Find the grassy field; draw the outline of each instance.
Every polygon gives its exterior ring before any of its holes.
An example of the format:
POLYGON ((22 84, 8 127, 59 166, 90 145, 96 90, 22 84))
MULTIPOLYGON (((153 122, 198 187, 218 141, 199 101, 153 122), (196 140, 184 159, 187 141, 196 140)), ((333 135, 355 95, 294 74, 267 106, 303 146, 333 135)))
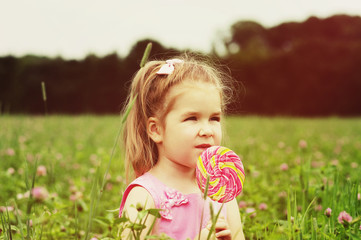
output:
MULTIPOLYGON (((131 223, 125 219, 117 217, 117 212, 125 185, 124 166, 122 154, 116 140, 120 124, 120 116, 52 116, 46 117, 12 116, 0 116, 0 123, 0 239, 117 239, 122 229, 131 223), (111 153, 115 144, 114 154, 111 153)), ((225 135, 223 145, 229 147, 242 157, 246 173, 246 180, 243 192, 238 198, 246 239, 361 239, 361 177, 360 173, 361 159, 361 118, 342 119, 338 118, 315 119, 242 117, 228 117, 224 123, 225 135)))

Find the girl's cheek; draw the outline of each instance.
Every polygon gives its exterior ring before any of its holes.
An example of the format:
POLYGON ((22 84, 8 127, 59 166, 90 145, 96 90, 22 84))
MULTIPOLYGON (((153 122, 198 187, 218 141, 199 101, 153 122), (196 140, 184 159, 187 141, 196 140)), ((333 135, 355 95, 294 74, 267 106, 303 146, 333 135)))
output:
POLYGON ((198 133, 199 129, 194 125, 192 126, 188 126, 188 127, 184 129, 184 133, 188 135, 192 135, 196 133, 198 133))
POLYGON ((217 137, 218 145, 221 143, 222 137, 222 130, 220 126, 217 130, 217 135, 216 133, 217 137))
POLYGON ((222 128, 220 123, 216 123, 215 125, 214 123, 213 130, 214 128, 214 132, 221 133, 222 132, 222 128))

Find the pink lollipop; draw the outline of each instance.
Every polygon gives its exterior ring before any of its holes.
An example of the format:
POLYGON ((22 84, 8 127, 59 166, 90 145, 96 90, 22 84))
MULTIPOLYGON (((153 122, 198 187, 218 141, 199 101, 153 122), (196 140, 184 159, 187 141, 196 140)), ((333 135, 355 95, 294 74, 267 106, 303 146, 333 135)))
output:
POLYGON ((245 178, 244 168, 241 159, 230 149, 220 146, 214 146, 206 149, 200 156, 197 161, 196 174, 197 182, 200 189, 204 193, 207 183, 207 177, 209 177, 208 195, 212 200, 223 203, 224 202, 228 202, 232 200, 241 193, 245 178))

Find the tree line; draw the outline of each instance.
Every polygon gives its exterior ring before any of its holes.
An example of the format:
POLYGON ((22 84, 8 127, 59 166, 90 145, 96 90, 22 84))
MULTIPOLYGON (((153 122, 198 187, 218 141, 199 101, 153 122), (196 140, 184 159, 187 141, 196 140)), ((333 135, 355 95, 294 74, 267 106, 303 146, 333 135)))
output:
MULTIPOLYGON (((322 19, 312 16, 303 22, 287 22, 267 29, 257 22, 249 21, 238 21, 231 26, 231 37, 221 39, 227 52, 220 54, 214 50, 207 54, 227 68, 237 84, 238 92, 229 108, 231 114, 243 114, 301 116, 359 116, 361 112, 361 16, 336 15, 322 19)), ((153 42, 151 58, 168 58, 185 51, 166 47, 156 40, 144 39, 135 43, 127 56, 121 57, 114 53, 101 57, 91 54, 80 60, 67 60, 60 57, 52 58, 30 55, 17 58, 13 56, 0 56, 0 113, 21 114, 44 114, 41 86, 42 81, 46 86, 48 112, 56 114, 81 114, 85 113, 104 114, 115 114, 119 113, 125 101, 132 76, 138 69, 143 52, 148 42, 153 42)))

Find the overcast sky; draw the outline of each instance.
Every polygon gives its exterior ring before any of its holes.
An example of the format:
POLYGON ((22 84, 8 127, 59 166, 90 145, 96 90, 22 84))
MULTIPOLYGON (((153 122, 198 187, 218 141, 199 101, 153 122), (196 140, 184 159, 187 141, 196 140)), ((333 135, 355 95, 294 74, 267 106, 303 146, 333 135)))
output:
POLYGON ((208 52, 211 48, 211 44, 229 33, 229 29, 232 24, 241 20, 253 20, 268 28, 287 21, 303 21, 312 16, 323 18, 338 14, 361 15, 361 0, 219 0, 0 0, 0 56, 11 54, 17 56, 28 54, 46 55, 51 57, 58 56, 80 59, 91 53, 103 56, 116 51, 120 56, 125 56, 136 41, 146 38, 153 38, 165 46, 183 49, 188 48, 208 52))

